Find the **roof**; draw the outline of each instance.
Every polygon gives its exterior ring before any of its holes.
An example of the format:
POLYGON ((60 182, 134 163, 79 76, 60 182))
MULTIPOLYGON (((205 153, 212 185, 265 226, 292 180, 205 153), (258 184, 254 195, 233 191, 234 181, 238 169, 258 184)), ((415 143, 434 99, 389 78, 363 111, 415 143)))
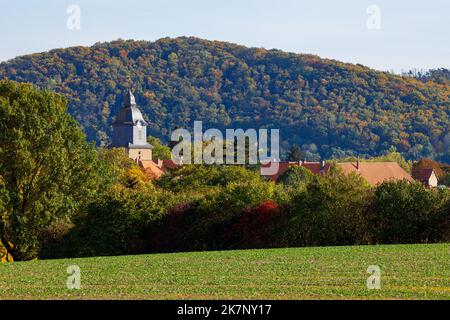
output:
POLYGON ((337 163, 343 170, 345 174, 349 174, 351 172, 355 172, 359 174, 371 185, 376 185, 389 180, 401 180, 414 181, 410 174, 403 169, 397 162, 359 162, 359 170, 357 164, 358 163, 350 162, 337 163))
POLYGON ((173 160, 169 159, 167 160, 162 160, 162 166, 163 170, 170 169, 174 169, 178 168, 179 164, 178 166, 173 160))
POLYGON ((148 143, 138 145, 130 143, 128 143, 128 149, 153 149, 153 145, 152 145, 148 143))
MULTIPOLYGON (((450 169, 447 164, 441 163, 440 163, 431 159, 425 158, 421 158, 418 162, 414 163, 412 169, 412 174, 413 178, 417 180, 421 180, 420 175, 426 173, 421 173, 420 171, 424 169, 434 169, 434 172, 437 177, 441 177, 446 174, 444 173, 450 169)), ((428 172, 431 176, 431 172, 428 171, 427 174, 428 172)))
POLYGON ((155 161, 149 160, 139 160, 139 165, 146 174, 150 179, 158 179, 167 172, 168 169, 176 169, 178 166, 174 161, 170 160, 158 160, 158 163, 153 162, 155 161))
POLYGON ((129 106, 136 105, 135 98, 131 90, 128 90, 128 91, 125 95, 123 100, 123 104, 126 106, 129 106))
POLYGON ((416 169, 414 174, 414 178, 421 181, 429 181, 433 174, 435 174, 435 173, 434 169, 430 168, 425 168, 427 169, 416 169))
POLYGON ((139 124, 145 126, 148 124, 144 119, 142 114, 136 104, 134 94, 129 90, 124 97, 123 104, 121 109, 114 122, 114 124, 139 124))
MULTIPOLYGON (((314 174, 321 174, 325 172, 328 172, 330 168, 330 164, 326 163, 324 164, 321 162, 309 162, 301 161, 299 162, 278 162, 278 170, 276 174, 272 175, 267 175, 268 178, 273 181, 278 181, 279 179, 289 168, 297 166, 301 166, 307 169, 313 173, 314 174)), ((268 167, 272 164, 269 163, 267 164, 263 164, 262 167, 268 167)))
POLYGON ((159 167, 156 163, 151 160, 139 160, 138 164, 150 179, 158 179, 165 173, 163 169, 159 167))

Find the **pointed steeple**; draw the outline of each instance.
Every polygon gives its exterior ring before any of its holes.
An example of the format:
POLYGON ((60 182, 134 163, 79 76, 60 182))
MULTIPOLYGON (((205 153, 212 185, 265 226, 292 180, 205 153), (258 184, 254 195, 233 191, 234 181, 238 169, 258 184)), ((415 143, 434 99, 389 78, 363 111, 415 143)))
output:
POLYGON ((142 125, 146 126, 147 122, 144 120, 143 116, 136 103, 135 98, 130 89, 125 94, 123 98, 123 102, 122 107, 120 111, 115 120, 114 124, 137 124, 138 122, 142 125))
POLYGON ((124 97, 124 106, 127 107, 136 106, 136 103, 135 98, 131 90, 128 90, 124 97))
POLYGON ((147 126, 149 124, 145 121, 141 112, 136 104, 135 97, 131 91, 128 91, 124 94, 122 107, 117 116, 113 124, 113 146, 138 149, 152 149, 151 145, 147 143, 147 126))

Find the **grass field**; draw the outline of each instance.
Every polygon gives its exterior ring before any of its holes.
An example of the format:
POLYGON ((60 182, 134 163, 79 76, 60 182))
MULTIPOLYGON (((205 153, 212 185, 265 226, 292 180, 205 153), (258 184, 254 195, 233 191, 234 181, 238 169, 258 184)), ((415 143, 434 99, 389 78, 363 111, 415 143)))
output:
POLYGON ((0 299, 450 299, 450 243, 429 245, 403 245, 303 248, 162 254, 21 262, 0 265, 0 299), (81 270, 81 290, 67 290, 67 267, 71 265, 78 265, 81 270), (367 290, 366 281, 369 276, 367 269, 369 265, 378 265, 381 269, 381 290, 367 290))

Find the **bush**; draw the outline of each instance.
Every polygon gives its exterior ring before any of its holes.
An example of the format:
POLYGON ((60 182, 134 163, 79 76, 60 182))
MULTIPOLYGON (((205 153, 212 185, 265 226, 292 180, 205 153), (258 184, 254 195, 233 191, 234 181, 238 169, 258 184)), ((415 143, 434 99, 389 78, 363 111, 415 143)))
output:
POLYGON ((433 242, 445 240, 444 235, 448 229, 449 213, 447 204, 450 196, 448 190, 431 190, 426 188, 420 183, 410 183, 406 181, 389 181, 381 184, 376 190, 374 196, 372 215, 371 221, 376 239, 380 243, 410 243, 433 242))
POLYGON ((444 174, 442 178, 439 180, 439 184, 444 185, 448 187, 450 187, 450 173, 445 173, 447 174, 444 174))
POLYGON ((65 257, 64 244, 65 237, 66 237, 74 226, 74 225, 70 220, 66 219, 60 219, 55 221, 50 225, 44 229, 40 236, 41 250, 40 248, 39 258, 44 259, 53 258, 53 259, 65 257))
POLYGON ((337 170, 334 170, 325 176, 316 176, 307 184, 306 189, 299 192, 292 200, 288 207, 289 215, 283 238, 288 245, 301 246, 328 245, 351 245, 368 243, 370 239, 367 212, 370 202, 371 192, 365 181, 358 175, 351 174, 347 176, 337 170))
POLYGON ((224 247, 232 249, 239 249, 262 248, 275 247, 279 246, 277 235, 279 225, 282 218, 277 203, 271 200, 263 202, 255 208, 243 210, 230 224, 224 231, 224 247))
POLYGON ((150 249, 155 252, 191 251, 200 248, 204 248, 204 246, 198 247, 196 241, 195 243, 196 235, 191 230, 195 220, 195 207, 190 203, 181 203, 171 208, 168 213, 159 224, 155 224, 153 228, 147 229, 146 238, 149 244, 150 249))
POLYGON ((81 256, 114 255, 144 253, 149 251, 146 241, 146 231, 150 229, 152 224, 157 223, 165 216, 167 209, 170 205, 172 200, 171 194, 159 191, 150 185, 136 189, 132 189, 116 186, 90 205, 84 215, 80 215, 75 221, 75 228, 71 230, 67 238, 66 246, 69 256, 81 256))
POLYGON ((181 178, 164 182, 165 186, 176 184, 176 190, 193 179, 192 175, 197 178, 200 176, 204 178, 189 187, 189 192, 195 192, 207 188, 201 197, 192 199, 172 208, 164 220, 159 231, 151 240, 152 248, 157 249, 159 244, 162 251, 197 250, 219 249, 226 248, 224 236, 224 231, 235 218, 244 210, 254 208, 264 201, 272 199, 276 196, 275 192, 276 188, 275 183, 263 180, 257 172, 236 166, 219 167, 211 166, 198 166, 200 170, 196 173, 192 166, 176 172, 181 178))

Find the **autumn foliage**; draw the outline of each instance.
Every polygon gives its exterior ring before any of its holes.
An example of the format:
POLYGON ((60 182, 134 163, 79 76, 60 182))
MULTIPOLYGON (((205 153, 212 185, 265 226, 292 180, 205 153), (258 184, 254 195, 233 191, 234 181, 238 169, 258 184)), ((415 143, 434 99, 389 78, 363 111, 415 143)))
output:
POLYGON ((121 40, 96 44, 91 47, 74 47, 20 57, 0 64, 0 76, 21 82, 30 82, 40 87, 64 94, 69 99, 69 112, 81 124, 89 139, 106 145, 110 140, 112 123, 120 107, 122 94, 131 88, 135 91, 138 104, 150 123, 150 133, 166 142, 175 127, 191 128, 193 120, 202 120, 205 126, 219 128, 271 127, 280 129, 285 152, 293 144, 298 144, 310 161, 321 157, 378 156, 394 147, 410 160, 425 157, 450 162, 450 90, 448 70, 436 70, 425 75, 413 75, 401 76, 375 70, 359 65, 349 64, 305 54, 297 54, 259 48, 250 48, 224 42, 182 37, 174 39, 165 38, 154 42, 121 40))

